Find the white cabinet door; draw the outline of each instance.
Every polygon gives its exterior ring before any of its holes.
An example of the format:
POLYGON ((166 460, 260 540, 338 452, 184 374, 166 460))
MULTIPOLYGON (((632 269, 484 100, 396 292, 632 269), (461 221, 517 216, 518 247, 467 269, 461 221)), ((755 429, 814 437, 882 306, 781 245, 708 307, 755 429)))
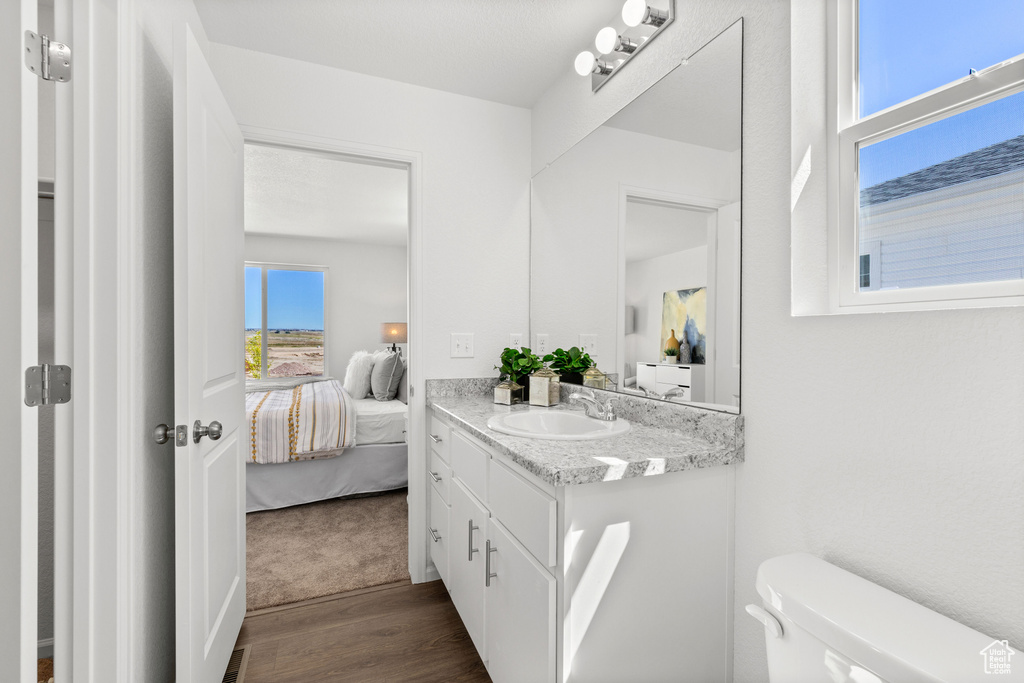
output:
POLYGON ((555 678, 555 606, 556 580, 498 523, 492 519, 489 525, 486 552, 489 556, 490 577, 485 588, 488 671, 494 683, 553 682, 555 678))
POLYGON ((450 523, 449 525, 450 510, 435 487, 430 488, 430 512, 428 524, 428 532, 431 538, 430 556, 443 582, 450 590, 451 586, 449 574, 449 549, 451 542, 449 534, 450 523))
POLYGON ((487 660, 484 633, 484 597, 485 565, 484 550, 488 513, 456 477, 450 484, 451 507, 449 535, 451 540, 449 548, 449 569, 451 597, 482 659, 487 660))

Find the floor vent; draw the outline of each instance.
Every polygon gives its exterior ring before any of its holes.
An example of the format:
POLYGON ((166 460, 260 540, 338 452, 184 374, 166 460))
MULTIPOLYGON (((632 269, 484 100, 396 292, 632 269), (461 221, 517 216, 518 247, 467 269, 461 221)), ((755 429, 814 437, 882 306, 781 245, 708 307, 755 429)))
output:
POLYGON ((246 645, 241 648, 234 650, 230 658, 222 683, 243 683, 250 652, 251 645, 246 645))

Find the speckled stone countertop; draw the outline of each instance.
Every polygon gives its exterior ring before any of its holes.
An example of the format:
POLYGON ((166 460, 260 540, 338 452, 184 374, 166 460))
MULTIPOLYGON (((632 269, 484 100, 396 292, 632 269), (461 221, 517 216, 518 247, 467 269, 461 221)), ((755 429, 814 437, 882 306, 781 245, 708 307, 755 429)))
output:
POLYGON ((564 403, 551 408, 531 407, 526 405, 506 406, 494 404, 490 395, 435 395, 427 397, 427 404, 438 416, 459 427, 508 457, 518 465, 554 486, 579 485, 731 464, 743 461, 742 439, 728 443, 714 443, 698 436, 685 427, 653 426, 630 420, 631 428, 624 434, 603 439, 574 441, 520 438, 493 431, 487 427, 488 418, 496 414, 527 410, 582 410, 564 403))

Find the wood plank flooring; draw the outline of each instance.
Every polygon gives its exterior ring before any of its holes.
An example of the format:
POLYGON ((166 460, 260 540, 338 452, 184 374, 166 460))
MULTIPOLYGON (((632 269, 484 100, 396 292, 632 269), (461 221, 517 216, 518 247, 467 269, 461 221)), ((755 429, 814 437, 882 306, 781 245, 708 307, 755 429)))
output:
POLYGON ((426 584, 399 583, 313 601, 286 608, 272 608, 246 615, 236 646, 252 644, 244 683, 279 683, 319 681, 364 683, 380 681, 395 682, 491 682, 441 580, 426 584))

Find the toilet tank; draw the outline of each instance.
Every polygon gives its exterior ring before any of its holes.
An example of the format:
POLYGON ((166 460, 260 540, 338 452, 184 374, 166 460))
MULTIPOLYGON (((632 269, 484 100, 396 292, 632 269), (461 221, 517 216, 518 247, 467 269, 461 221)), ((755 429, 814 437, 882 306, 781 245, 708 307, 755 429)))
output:
POLYGON ((808 554, 799 553, 768 559, 758 569, 756 586, 764 607, 748 606, 747 610, 765 624, 769 675, 772 683, 907 683, 986 681, 1024 681, 1024 654, 1018 655, 1010 644, 985 635, 866 580, 808 554))

